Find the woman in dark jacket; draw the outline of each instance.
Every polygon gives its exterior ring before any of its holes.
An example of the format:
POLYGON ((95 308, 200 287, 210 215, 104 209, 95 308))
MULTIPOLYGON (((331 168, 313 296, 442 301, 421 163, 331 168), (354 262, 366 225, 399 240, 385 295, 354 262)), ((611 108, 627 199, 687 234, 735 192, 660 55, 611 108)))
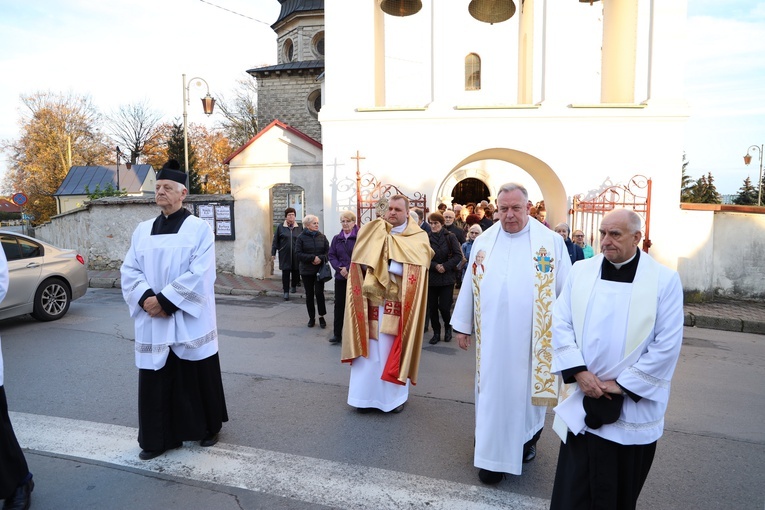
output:
POLYGON ((340 216, 341 232, 334 237, 331 243, 328 256, 331 264, 335 271, 334 331, 329 341, 333 343, 341 343, 346 301, 347 277, 351 261, 351 257, 357 236, 358 228, 355 214, 349 211, 343 211, 340 216))
POLYGON ((295 256, 295 243, 303 228, 296 223, 296 209, 289 207, 285 211, 285 220, 283 224, 277 226, 273 237, 271 253, 274 260, 278 251, 278 256, 279 267, 282 272, 282 280, 284 296, 284 300, 288 301, 290 292, 295 294, 299 279, 298 262, 295 256), (292 284, 290 287, 290 276, 292 279, 292 284))
POLYGON ((428 308, 433 335, 429 343, 434 345, 440 341, 440 334, 439 311, 445 327, 444 341, 449 342, 452 337, 452 328, 450 324, 452 302, 457 273, 455 269, 462 259, 462 252, 458 240, 454 235, 444 228, 445 218, 439 213, 431 213, 428 218, 431 229, 429 236, 431 248, 435 251, 431 261, 428 286, 428 308))
POLYGON ((320 328, 326 328, 326 322, 324 318, 326 311, 324 293, 324 283, 318 280, 317 274, 321 267, 328 259, 329 243, 327 239, 319 230, 319 219, 313 215, 307 215, 303 221, 304 230, 296 240, 296 256, 299 262, 299 272, 302 277, 306 294, 306 304, 309 317, 308 327, 315 327, 315 309, 314 298, 318 307, 320 328))

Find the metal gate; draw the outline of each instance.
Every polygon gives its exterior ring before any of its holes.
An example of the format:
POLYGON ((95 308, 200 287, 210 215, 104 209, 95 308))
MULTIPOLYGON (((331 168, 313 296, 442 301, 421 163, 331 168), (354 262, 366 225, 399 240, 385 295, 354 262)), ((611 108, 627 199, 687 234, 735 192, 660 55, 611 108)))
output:
POLYGON ((582 230, 588 238, 588 243, 596 249, 595 234, 599 229, 602 218, 606 213, 617 208, 630 209, 641 215, 644 221, 644 234, 642 246, 643 251, 648 252, 651 245, 650 236, 650 227, 651 179, 641 175, 634 175, 626 185, 620 184, 607 187, 591 200, 584 200, 582 193, 573 197, 573 207, 570 213, 571 217, 571 230, 582 230))
POLYGON ((419 208, 427 215, 428 210, 426 195, 416 191, 412 197, 402 192, 396 185, 380 183, 375 176, 369 173, 361 175, 359 161, 366 158, 360 156, 357 150, 356 156, 351 158, 356 160, 357 164, 356 177, 356 206, 357 224, 360 226, 383 215, 387 210, 387 204, 390 197, 399 194, 407 197, 411 208, 419 208))

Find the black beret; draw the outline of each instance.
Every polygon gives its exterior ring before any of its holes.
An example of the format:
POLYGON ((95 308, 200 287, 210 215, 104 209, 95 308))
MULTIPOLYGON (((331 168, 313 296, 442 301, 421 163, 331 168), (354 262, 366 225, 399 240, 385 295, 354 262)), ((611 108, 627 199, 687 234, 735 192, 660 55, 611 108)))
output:
POLYGON ((609 394, 610 400, 604 396, 599 398, 592 398, 584 395, 583 406, 586 414, 585 423, 589 428, 594 429, 600 428, 602 425, 613 423, 618 420, 620 415, 624 397, 620 394, 609 394))

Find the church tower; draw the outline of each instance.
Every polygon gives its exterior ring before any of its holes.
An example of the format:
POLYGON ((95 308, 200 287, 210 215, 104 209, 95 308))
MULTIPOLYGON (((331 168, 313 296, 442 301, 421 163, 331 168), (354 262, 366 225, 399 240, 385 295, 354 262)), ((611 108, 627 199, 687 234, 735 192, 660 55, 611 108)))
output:
POLYGON ((281 10, 278 18, 271 28, 277 33, 277 65, 251 69, 246 71, 258 81, 258 123, 261 129, 276 119, 299 130, 316 140, 321 142, 321 127, 318 120, 318 114, 322 104, 322 82, 324 67, 324 0, 280 0, 281 10))

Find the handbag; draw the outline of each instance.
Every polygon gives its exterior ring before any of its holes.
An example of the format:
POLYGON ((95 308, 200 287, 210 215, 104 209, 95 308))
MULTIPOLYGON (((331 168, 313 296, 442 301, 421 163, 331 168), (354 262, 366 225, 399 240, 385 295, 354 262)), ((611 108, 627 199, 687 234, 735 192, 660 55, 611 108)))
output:
POLYGON ((328 261, 323 263, 317 274, 317 280, 323 283, 329 282, 332 278, 331 266, 328 261))

